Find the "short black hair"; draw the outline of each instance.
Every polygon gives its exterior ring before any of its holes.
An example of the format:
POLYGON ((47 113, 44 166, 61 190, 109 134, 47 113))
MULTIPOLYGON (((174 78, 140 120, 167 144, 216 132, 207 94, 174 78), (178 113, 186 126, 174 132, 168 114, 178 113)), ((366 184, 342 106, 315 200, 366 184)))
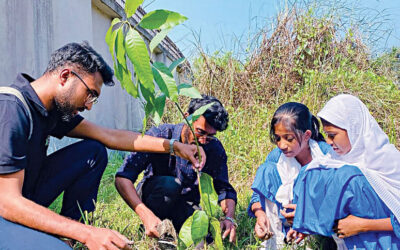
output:
POLYGON ((275 125, 282 122, 286 129, 293 132, 297 140, 300 141, 300 136, 309 129, 312 133, 311 138, 317 141, 325 141, 323 135, 319 132, 320 126, 318 119, 313 115, 311 113, 306 105, 300 103, 294 102, 289 102, 280 106, 275 112, 271 121, 270 128, 270 136, 271 142, 276 144, 275 129, 275 125))
POLYGON ((85 74, 89 73, 92 74, 98 72, 101 74, 104 84, 110 86, 114 85, 113 77, 114 73, 110 67, 105 61, 100 54, 99 54, 91 47, 87 41, 80 43, 69 43, 55 51, 52 54, 45 73, 50 73, 54 71, 60 67, 67 65, 72 65, 77 67, 79 71, 85 74))
POLYGON ((193 114, 196 110, 205 105, 212 103, 215 103, 203 113, 203 115, 207 122, 209 124, 218 131, 222 131, 226 129, 229 121, 229 117, 228 113, 225 109, 221 102, 215 97, 202 94, 202 98, 192 98, 192 99, 189 105, 188 111, 187 111, 189 115, 193 114))

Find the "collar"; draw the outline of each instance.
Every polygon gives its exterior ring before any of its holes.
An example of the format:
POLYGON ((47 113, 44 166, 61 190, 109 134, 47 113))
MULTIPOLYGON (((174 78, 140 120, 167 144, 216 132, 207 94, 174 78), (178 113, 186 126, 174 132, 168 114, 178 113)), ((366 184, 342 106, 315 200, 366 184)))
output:
POLYGON ((16 78, 12 86, 13 87, 17 88, 22 93, 25 98, 27 98, 34 108, 42 115, 46 117, 50 114, 48 112, 46 109, 35 91, 32 87, 30 83, 36 80, 27 74, 23 73, 19 73, 16 78))
POLYGON ((181 124, 176 124, 173 129, 172 135, 171 139, 177 139, 175 140, 180 141, 181 137, 181 133, 184 125, 184 123, 179 123, 181 124))

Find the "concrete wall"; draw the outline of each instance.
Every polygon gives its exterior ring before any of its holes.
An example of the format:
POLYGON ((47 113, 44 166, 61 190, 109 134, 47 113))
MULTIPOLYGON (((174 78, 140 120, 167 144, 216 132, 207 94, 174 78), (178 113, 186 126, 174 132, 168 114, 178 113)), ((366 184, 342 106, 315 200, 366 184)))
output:
MULTIPOLYGON (((111 56, 104 38, 112 19, 123 14, 121 1, 109 0, 0 0, 0 32, 1 36, 0 43, 0 54, 2 58, 0 62, 0 86, 10 85, 18 72, 25 72, 36 78, 40 76, 44 71, 52 51, 70 42, 80 42, 86 39, 103 57, 112 66, 111 56)), ((104 86, 99 101, 91 111, 81 113, 85 118, 100 125, 115 128, 133 130, 137 131, 141 129, 144 113, 140 100, 134 99, 123 90, 118 82, 114 87, 104 86)), ((157 54, 151 56, 168 64, 182 56, 180 52, 171 41, 167 40, 160 47, 157 54), (168 50, 168 46, 172 47, 172 52, 168 50)), ((70 142, 70 140, 62 140, 52 139, 50 149, 54 150, 70 142)), ((146 37, 150 39, 153 34, 146 33, 146 37)))

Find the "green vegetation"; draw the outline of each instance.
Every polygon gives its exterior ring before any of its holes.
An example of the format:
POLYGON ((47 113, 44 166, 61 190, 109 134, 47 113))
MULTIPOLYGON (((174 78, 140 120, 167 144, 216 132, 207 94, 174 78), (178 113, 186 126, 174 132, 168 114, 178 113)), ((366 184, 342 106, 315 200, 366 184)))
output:
MULTIPOLYGON (((248 217, 246 211, 251 194, 250 187, 257 169, 274 146, 269 139, 269 122, 276 108, 287 101, 295 101, 305 103, 315 115, 327 100, 340 93, 349 93, 359 96, 366 104, 380 125, 389 136, 390 140, 399 148, 400 144, 400 94, 398 83, 400 79, 400 49, 394 49, 375 58, 370 55, 370 49, 365 44, 356 28, 350 27, 342 30, 338 18, 314 13, 313 9, 295 9, 279 14, 272 30, 266 30, 262 33, 259 45, 252 51, 244 61, 234 57, 234 53, 205 55, 200 48, 200 56, 192 63, 195 86, 203 93, 214 95, 225 104, 230 115, 230 124, 227 130, 218 135, 228 154, 229 179, 238 192, 238 201, 236 215, 238 225, 237 246, 224 241, 224 247, 231 249, 255 249, 262 243, 252 234, 255 220, 248 217)), ((157 247, 155 240, 147 238, 140 229, 141 221, 119 196, 113 185, 114 174, 122 162, 121 156, 113 155, 101 183, 96 211, 88 217, 94 225, 107 227, 120 231, 135 242, 134 249, 151 249, 157 247)), ((175 112, 173 103, 166 101, 167 117, 163 117, 163 122, 181 122, 182 118, 175 112)), ((187 99, 183 100, 179 99, 183 108, 187 103, 187 99)), ((57 209, 57 203, 52 207, 57 209)))

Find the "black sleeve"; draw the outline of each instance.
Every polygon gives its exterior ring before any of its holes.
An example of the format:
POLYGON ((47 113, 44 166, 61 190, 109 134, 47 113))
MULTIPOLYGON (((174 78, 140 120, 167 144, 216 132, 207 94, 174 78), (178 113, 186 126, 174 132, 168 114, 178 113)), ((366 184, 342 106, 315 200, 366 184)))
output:
POLYGON ((59 139, 61 139, 72 130, 85 118, 81 117, 83 116, 77 115, 70 120, 72 121, 67 122, 60 119, 57 123, 56 127, 55 128, 50 134, 50 135, 55 137, 59 139))
POLYGON ((204 168, 204 172, 208 173, 213 177, 213 181, 214 187, 218 195, 218 201, 220 202, 225 199, 233 199, 237 204, 237 194, 233 186, 229 183, 227 161, 227 156, 225 151, 222 145, 219 141, 214 141, 209 143, 203 147, 206 153, 207 158, 206 165, 204 168))
POLYGON ((116 174, 116 177, 121 177, 126 178, 132 181, 132 183, 135 183, 140 173, 146 169, 149 164, 150 155, 149 153, 133 152, 132 152, 126 156, 123 163, 119 169, 116 174))
POLYGON ((16 97, 12 96, 4 97, 0 101, 0 127, 1 125, 0 134, 1 135, 0 142, 0 174, 13 173, 25 168, 27 164, 27 155, 28 139, 30 128, 30 123, 28 114, 23 105, 16 97))
MULTIPOLYGON (((137 179, 140 173, 146 169, 150 162, 152 155, 151 153, 133 152, 128 154, 125 158, 123 163, 119 169, 116 174, 116 177, 121 177, 129 179, 134 183, 137 179)), ((156 127, 154 127, 145 133, 148 135, 158 137, 160 136, 160 129, 156 127)))

